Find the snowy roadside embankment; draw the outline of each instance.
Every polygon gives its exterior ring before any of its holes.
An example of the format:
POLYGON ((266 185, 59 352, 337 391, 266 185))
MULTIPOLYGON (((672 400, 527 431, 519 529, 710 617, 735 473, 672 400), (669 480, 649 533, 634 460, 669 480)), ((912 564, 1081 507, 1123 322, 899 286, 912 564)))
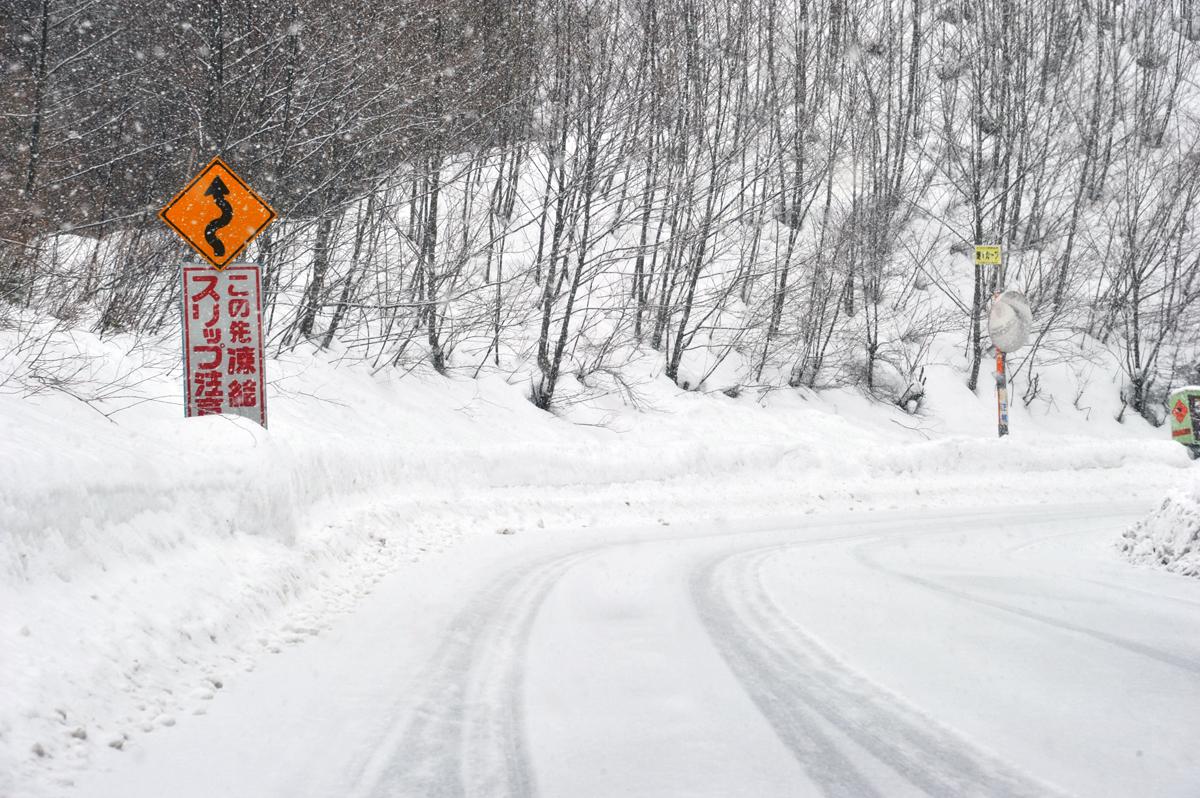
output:
POLYGON ((524 397, 525 386, 492 376, 474 380, 412 374, 402 379, 338 363, 329 354, 295 353, 269 363, 271 431, 225 417, 182 420, 170 347, 123 349, 120 341, 74 333, 64 358, 88 364, 72 378, 101 386, 120 379, 137 387, 86 403, 65 390, 0 398, 0 681, 0 794, 61 794, 98 745, 122 748, 127 740, 201 712, 225 682, 266 653, 317 634, 391 570, 468 535, 506 533, 537 526, 567 530, 655 520, 665 525, 703 518, 793 518, 816 510, 1033 503, 1053 498, 1154 497, 1163 480, 1188 463, 1178 446, 1142 435, 1109 438, 1039 432, 1004 440, 956 435, 930 439, 899 411, 846 392, 804 397, 786 390, 761 397, 682 394, 664 379, 646 381, 639 412, 610 399, 578 404, 565 419, 539 412, 524 397))
POLYGON ((1187 490, 1175 492, 1168 496, 1155 511, 1126 531, 1120 543, 1121 549, 1133 562, 1162 567, 1169 571, 1189 576, 1200 577, 1200 478, 1195 478, 1187 490))

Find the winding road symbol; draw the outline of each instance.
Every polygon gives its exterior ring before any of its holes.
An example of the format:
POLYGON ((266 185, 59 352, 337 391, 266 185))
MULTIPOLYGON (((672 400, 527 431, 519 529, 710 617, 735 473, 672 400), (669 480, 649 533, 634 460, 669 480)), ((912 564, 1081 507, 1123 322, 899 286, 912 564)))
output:
POLYGON ((214 158, 170 203, 159 212, 160 218, 174 230, 201 256, 218 270, 223 269, 237 257, 253 239, 265 229, 276 217, 274 210, 219 158, 214 158))
POLYGON ((205 240, 210 246, 217 257, 222 257, 225 253, 225 247, 222 241, 216 236, 216 232, 230 223, 233 217, 233 210, 226 198, 229 192, 228 188, 219 176, 213 178, 208 189, 204 192, 206 196, 212 197, 214 202, 221 211, 221 215, 209 222, 204 231, 205 240))

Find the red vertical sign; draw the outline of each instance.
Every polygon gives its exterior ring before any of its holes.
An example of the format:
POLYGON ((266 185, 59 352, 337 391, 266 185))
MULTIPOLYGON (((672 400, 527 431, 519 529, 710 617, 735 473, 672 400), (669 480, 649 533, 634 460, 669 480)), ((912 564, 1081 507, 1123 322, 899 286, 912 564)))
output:
POLYGON ((207 266, 189 264, 183 267, 183 314, 186 415, 237 414, 267 426, 262 325, 260 272, 257 265, 236 264, 219 271, 207 266))

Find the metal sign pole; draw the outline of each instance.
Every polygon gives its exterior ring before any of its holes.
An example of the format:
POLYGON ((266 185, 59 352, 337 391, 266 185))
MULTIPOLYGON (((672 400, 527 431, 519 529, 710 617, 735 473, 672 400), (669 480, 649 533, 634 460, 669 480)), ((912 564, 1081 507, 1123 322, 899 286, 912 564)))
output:
POLYGON ((1006 367, 1005 354, 996 348, 996 376, 995 374, 998 417, 998 437, 1004 437, 1009 433, 1006 367))
POLYGON ((1006 367, 1006 353, 1020 348, 1026 344, 1032 321, 1032 314, 1026 299, 1020 292, 1003 290, 1004 276, 1001 247, 996 245, 976 245, 975 250, 976 267, 994 266, 996 270, 996 283, 989 312, 989 334, 992 340, 996 361, 995 379, 996 389, 998 437, 1009 435, 1008 394, 1006 367))
MULTIPOLYGON (((1004 370, 1004 354, 999 345, 994 347, 996 354, 996 428, 1002 438, 1008 434, 1008 377, 1004 370)), ((976 269, 985 266, 996 266, 996 281, 995 292, 991 296, 991 306, 994 311, 1002 289, 1003 275, 1001 253, 1000 247, 993 245, 977 245, 976 250, 976 269)), ((991 321, 989 317, 989 334, 991 334, 991 321)))

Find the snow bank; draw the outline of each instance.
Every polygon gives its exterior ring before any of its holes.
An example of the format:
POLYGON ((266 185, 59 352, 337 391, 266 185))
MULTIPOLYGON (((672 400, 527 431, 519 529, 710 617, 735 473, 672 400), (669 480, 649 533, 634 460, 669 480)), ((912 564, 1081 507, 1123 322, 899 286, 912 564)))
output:
POLYGON ((1200 476, 1192 479, 1189 489, 1170 494, 1155 511, 1125 532, 1119 544, 1122 551, 1134 562, 1162 567, 1169 571, 1200 578, 1200 476))
MULTIPOLYGON (((664 378, 644 374, 637 410, 611 396, 586 399, 584 389, 567 377, 562 395, 579 394, 560 417, 539 412, 526 400, 527 382, 369 371, 364 365, 340 365, 338 352, 295 351, 269 360, 271 430, 241 419, 181 417, 177 354, 169 337, 156 344, 71 331, 46 343, 72 379, 41 375, 46 390, 35 396, 0 393, 0 779, 0 795, 60 795, 100 745, 116 747, 203 710, 225 682, 266 654, 318 633, 399 564, 427 556, 465 536, 543 526, 554 529, 728 517, 795 518, 816 510, 920 505, 1029 503, 1062 497, 1144 496, 1189 463, 1180 446, 1142 434, 1053 434, 1047 421, 1002 441, 991 437, 989 396, 933 396, 937 418, 917 419, 853 392, 710 395, 683 393, 664 378), (976 415, 981 423, 951 418, 951 407, 976 415), (979 435, 937 433, 975 426, 979 435)), ((0 358, 19 349, 0 335, 0 358)))

